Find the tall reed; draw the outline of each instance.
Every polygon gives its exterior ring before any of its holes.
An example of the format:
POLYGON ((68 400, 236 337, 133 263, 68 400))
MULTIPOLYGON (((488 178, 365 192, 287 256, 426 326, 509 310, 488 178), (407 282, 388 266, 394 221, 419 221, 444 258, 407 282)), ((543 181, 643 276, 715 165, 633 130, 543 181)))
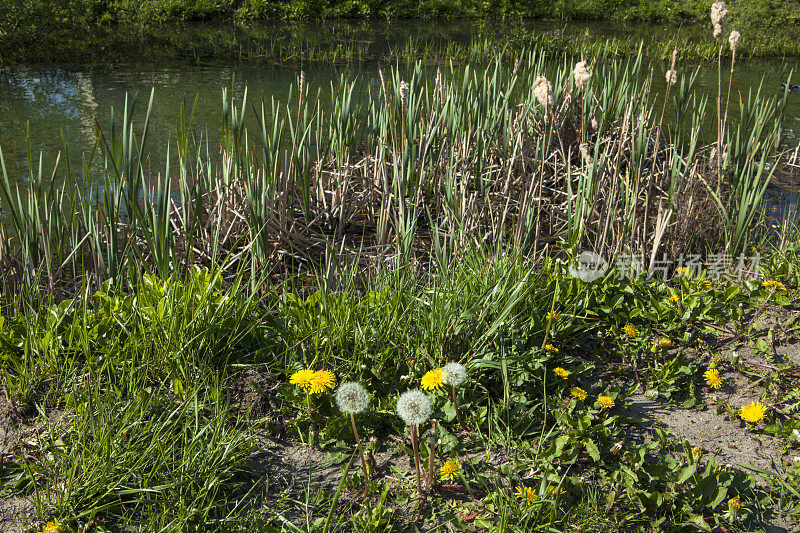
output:
MULTIPOLYGON (((399 262, 445 270, 467 250, 479 246, 489 251, 505 248, 533 257, 555 252, 559 241, 609 254, 674 255, 704 250, 741 251, 780 153, 781 124, 785 101, 757 92, 740 101, 741 119, 734 129, 718 119, 717 156, 725 133, 730 183, 720 184, 720 158, 708 166, 703 143, 706 102, 692 93, 696 73, 674 72, 660 113, 654 113, 654 96, 642 54, 623 60, 613 59, 607 50, 586 58, 573 85, 573 58, 551 59, 536 49, 527 49, 507 64, 501 55, 485 66, 441 67, 433 74, 420 63, 396 66, 383 74, 377 90, 362 77, 342 76, 326 89, 313 86, 302 73, 286 101, 270 100, 250 106, 246 90, 239 100, 226 90, 222 96, 223 135, 215 147, 198 130, 192 109, 180 108, 175 162, 168 157, 158 173, 146 168, 148 119, 137 132, 133 118, 137 104, 126 100, 121 116, 113 112, 106 128, 97 127, 97 147, 77 169, 63 157, 47 172, 28 147, 26 187, 19 187, 0 151, 0 191, 6 215, 2 233, 3 281, 7 298, 26 287, 49 294, 70 294, 85 276, 98 286, 111 277, 122 287, 149 271, 166 277, 196 264, 218 267, 228 276, 244 273, 249 281, 291 274, 300 280, 325 263, 334 278, 348 264, 363 274, 399 262), (662 127, 668 98, 677 112, 672 128, 662 127), (259 124, 254 136, 246 127, 246 114, 253 113, 259 124), (704 201, 714 180, 713 201, 704 201)), ((145 116, 157 96, 150 93, 145 116)), ((263 290, 259 283, 251 281, 250 290, 263 290)))

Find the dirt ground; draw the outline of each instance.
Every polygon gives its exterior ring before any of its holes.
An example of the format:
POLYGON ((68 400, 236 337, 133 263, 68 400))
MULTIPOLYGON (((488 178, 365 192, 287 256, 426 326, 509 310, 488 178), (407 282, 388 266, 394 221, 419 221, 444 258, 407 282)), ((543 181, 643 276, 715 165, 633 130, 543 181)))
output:
MULTIPOLYGON (((659 428, 676 437, 687 440, 693 446, 700 446, 707 456, 714 456, 716 463, 746 469, 751 466, 781 475, 789 468, 793 468, 794 455, 787 452, 781 442, 759 429, 750 430, 744 422, 721 406, 726 403, 732 406, 740 406, 760 401, 768 406, 772 403, 764 386, 779 365, 789 365, 789 388, 797 387, 800 375, 800 331, 793 325, 799 314, 796 310, 783 309, 758 319, 756 326, 761 333, 758 337, 766 341, 772 353, 764 354, 755 352, 741 341, 716 352, 724 363, 738 358, 740 366, 750 376, 734 371, 729 364, 721 373, 726 385, 716 390, 703 390, 708 406, 704 409, 685 409, 676 405, 667 406, 657 400, 648 399, 641 390, 629 398, 631 415, 645 419, 647 429, 659 428)), ((768 532, 800 531, 800 524, 782 516, 773 509, 764 517, 768 532)), ((757 477, 759 483, 764 483, 764 479, 757 477)))

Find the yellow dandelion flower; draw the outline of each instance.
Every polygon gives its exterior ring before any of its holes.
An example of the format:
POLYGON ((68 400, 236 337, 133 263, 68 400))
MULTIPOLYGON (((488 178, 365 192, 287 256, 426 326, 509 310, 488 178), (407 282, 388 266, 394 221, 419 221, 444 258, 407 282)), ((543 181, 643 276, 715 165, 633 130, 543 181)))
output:
POLYGON ((329 389, 333 388, 336 382, 335 375, 329 371, 321 370, 314 373, 311 379, 310 386, 310 391, 312 394, 316 394, 324 392, 329 389))
POLYGON ((519 499, 524 503, 528 504, 532 504, 538 501, 539 497, 535 490, 529 487, 521 486, 517 486, 515 492, 515 496, 519 499))
POLYGON ((671 303, 676 304, 677 304, 680 302, 680 298, 679 297, 675 295, 671 295, 668 299, 671 303))
POLYGON ((558 321, 560 319, 559 315, 554 312, 555 311, 549 311, 546 316, 546 320, 550 323, 554 323, 558 321))
POLYGON ((293 373, 290 378, 290 383, 307 390, 311 388, 313 378, 315 374, 315 371, 308 369, 303 369, 293 373))
POLYGON ((692 454, 696 457, 698 457, 702 455, 703 453, 703 451, 701 447, 697 446, 692 449, 692 454))
POLYGON ((628 337, 631 338, 635 338, 638 334, 638 332, 635 327, 631 324, 626 324, 623 328, 623 330, 628 337))
POLYGON ((767 280, 762 282, 762 287, 766 290, 773 292, 784 292, 786 289, 784 285, 780 281, 774 280, 767 280))
POLYGON ((582 401, 586 401, 587 395, 586 391, 579 387, 573 387, 571 390, 571 395, 576 398, 582 401))
POLYGON ((703 376, 708 386, 712 388, 720 388, 722 383, 720 378, 719 371, 715 368, 711 368, 705 372, 704 372, 703 376))
POLYGON ((605 408, 612 408, 616 405, 613 399, 607 396, 603 395, 602 395, 598 397, 598 402, 605 408))
POLYGON ((440 479, 453 479, 459 470, 459 463, 452 461, 446 461, 440 469, 440 479))
POLYGON ((423 389, 428 390, 433 390, 437 389, 443 385, 442 370, 441 368, 437 368, 429 371, 422 377, 421 381, 421 385, 423 389))
POLYGON ((697 344, 700 348, 704 348, 707 347, 707 342, 703 339, 698 338, 696 342, 697 344))
POLYGON ((728 505, 731 515, 736 516, 740 512, 743 507, 743 503, 742 503, 739 495, 735 496, 735 497, 728 500, 728 505))
POLYGON ((652 343, 653 346, 659 349, 667 349, 672 348, 673 344, 672 340, 667 337, 662 337, 653 340, 652 343))
POLYGON ((756 423, 763 419, 767 408, 759 402, 753 402, 740 408, 740 417, 747 422, 752 423, 756 423))
POLYGON ((559 353, 559 349, 553 345, 552 344, 548 344, 544 347, 546 351, 556 354, 554 353, 559 353))
POLYGON ((675 269, 675 274, 679 276, 688 276, 689 274, 689 269, 686 267, 679 267, 675 269))
POLYGON ((554 369, 554 373, 559 377, 563 379, 567 379, 571 373, 571 372, 561 367, 557 367, 555 368, 554 369))
POLYGON ((54 520, 47 523, 43 528, 42 533, 59 533, 63 532, 63 528, 59 523, 58 519, 54 519, 54 520))

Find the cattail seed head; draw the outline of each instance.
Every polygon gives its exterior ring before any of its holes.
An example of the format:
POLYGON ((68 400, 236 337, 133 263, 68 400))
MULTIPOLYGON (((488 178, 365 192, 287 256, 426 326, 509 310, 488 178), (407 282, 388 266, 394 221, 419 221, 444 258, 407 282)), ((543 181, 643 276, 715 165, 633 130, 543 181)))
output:
POLYGON ((427 421, 431 414, 432 410, 431 404, 427 396, 422 392, 418 390, 410 390, 402 394, 397 401, 397 414, 409 425, 418 425, 427 421))
POLYGON ((666 81, 668 85, 674 85, 677 81, 677 74, 676 70, 672 69, 671 69, 666 72, 666 81))
POLYGON ((575 66, 573 73, 574 80, 577 87, 583 88, 590 79, 592 75, 592 66, 585 61, 579 61, 575 66))
POLYGON ((439 101, 443 100, 444 88, 443 76, 440 68, 437 68, 437 72, 435 80, 434 91, 433 97, 435 101, 439 101))
POLYGON ((369 395, 365 388, 359 384, 354 382, 348 382, 341 385, 336 393, 335 398, 337 405, 342 412, 348 414, 356 414, 362 412, 367 408, 369 400, 369 395))
POLYGON ((442 368, 442 379, 445 384, 454 387, 458 387, 467 380, 467 373, 465 367, 458 363, 452 362, 454 363, 449 363, 442 368))
POLYGON ((714 25, 720 24, 724 24, 727 13, 727 8, 725 2, 722 0, 717 0, 711 7, 711 20, 714 25))
POLYGON ((735 30, 731 32, 729 38, 730 48, 733 53, 737 51, 740 42, 741 36, 740 32, 735 30))
POLYGON ((401 81, 399 87, 400 96, 401 100, 401 106, 405 107, 409 91, 409 84, 405 81, 401 81))
POLYGON ((533 87, 533 93, 539 103, 548 110, 553 104, 553 92, 551 83, 543 76, 538 76, 534 82, 533 87))
POLYGON ((386 86, 385 79, 383 73, 381 69, 379 69, 378 73, 380 78, 382 93, 384 97, 384 101, 387 108, 389 104, 388 98, 388 94, 386 86))
POLYGON ((714 38, 719 40, 724 32, 725 20, 727 13, 727 8, 725 2, 721 0, 717 0, 711 7, 711 21, 714 28, 714 38))
POLYGON ((306 88, 306 84, 305 75, 304 71, 301 71, 299 79, 299 109, 302 109, 305 97, 306 88))
POLYGON ((592 166, 593 160, 589 152, 587 143, 581 143, 579 146, 579 150, 586 166, 592 166))

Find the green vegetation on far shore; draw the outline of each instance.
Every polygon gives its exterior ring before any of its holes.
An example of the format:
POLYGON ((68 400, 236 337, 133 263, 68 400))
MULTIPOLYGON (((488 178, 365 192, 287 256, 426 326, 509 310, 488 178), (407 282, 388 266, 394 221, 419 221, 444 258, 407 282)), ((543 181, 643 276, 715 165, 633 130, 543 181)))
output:
MULTIPOLYGON (((56 26, 60 25, 125 24, 149 25, 178 20, 257 20, 348 18, 482 18, 517 17, 586 20, 621 20, 643 22, 706 22, 712 1, 707 0, 554 0, 276 0, 22 0, 0 6, 0 22, 15 29, 37 24, 56 26)), ((755 24, 765 27, 789 25, 800 21, 796 2, 785 0, 732 0, 727 3, 731 13, 730 23, 737 25, 755 24)))
MULTIPOLYGON (((459 55, 446 45, 449 40, 465 49, 470 39, 451 30, 455 27, 465 31, 476 41, 489 41, 493 53, 503 48, 518 49, 534 46, 587 54, 608 40, 619 55, 636 54, 640 43, 649 57, 666 58, 676 43, 683 59, 710 60, 716 52, 709 21, 709 1, 611 1, 607 0, 500 2, 416 1, 396 2, 297 0, 282 2, 251 0, 115 0, 25 0, 0 5, 0 64, 12 62, 107 62, 171 58, 202 60, 215 59, 241 59, 277 61, 392 60, 408 45, 397 38, 404 25, 386 22, 405 18, 439 24, 438 39, 413 36, 415 48, 434 52, 438 60, 459 55), (336 44, 318 45, 319 38, 327 32, 341 38, 336 44), (587 23, 608 25, 591 31, 580 31, 587 23), (561 30, 561 35, 552 35, 541 29, 543 23, 552 30, 561 30), (624 32, 614 25, 626 23, 624 32)), ((800 11, 793 2, 766 0, 748 1, 729 2, 728 28, 736 28, 744 35, 739 57, 767 57, 800 56, 800 11)))

